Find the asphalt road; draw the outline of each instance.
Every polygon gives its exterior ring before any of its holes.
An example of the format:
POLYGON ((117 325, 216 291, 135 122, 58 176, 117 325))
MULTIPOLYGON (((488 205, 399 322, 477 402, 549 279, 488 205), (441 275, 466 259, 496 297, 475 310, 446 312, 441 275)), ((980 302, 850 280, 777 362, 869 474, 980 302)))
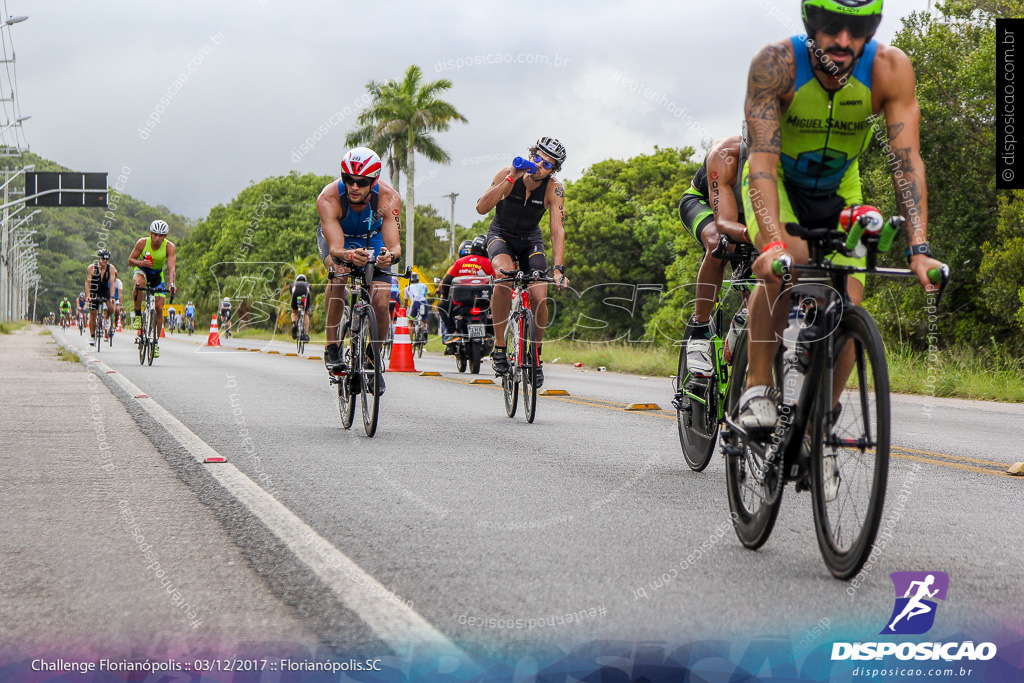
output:
MULTIPOLYGON (((535 424, 505 416, 500 385, 472 385, 449 358, 429 354, 416 362, 418 369, 443 371, 441 378, 389 372, 376 438, 366 438, 359 421, 344 431, 322 362, 265 353, 293 351, 291 344, 230 340, 222 349, 199 346, 204 337, 166 339, 153 367, 141 367, 127 335, 98 358, 124 376, 329 543, 404 602, 451 642, 477 656, 524 653, 550 646, 565 650, 593 640, 688 642, 718 638, 779 636, 810 644, 820 637, 878 633, 893 608, 893 588, 887 574, 899 570, 944 570, 951 578, 950 596, 931 637, 1022 623, 1024 571, 1020 524, 1024 510, 1024 479, 1002 476, 1007 465, 1024 459, 1024 407, 894 396, 894 454, 878 549, 860 577, 849 583, 831 579, 816 546, 809 495, 787 490, 772 539, 758 552, 742 549, 730 525, 721 456, 702 473, 690 472, 681 458, 673 412, 623 410, 627 402, 653 402, 671 410, 668 378, 636 378, 548 363, 546 388, 568 390, 570 397, 541 397, 535 424)), ((316 596, 318 590, 285 549, 268 544, 253 517, 233 508, 219 517, 234 542, 259 558, 257 570, 286 602, 299 605, 309 627, 331 642, 373 642, 372 630, 352 623, 360 617, 316 596)), ((175 450, 167 433, 142 424, 161 449, 175 450)), ((183 478, 213 496, 199 477, 182 472, 183 478)), ((73 334, 67 341, 84 350, 85 340, 73 334)))

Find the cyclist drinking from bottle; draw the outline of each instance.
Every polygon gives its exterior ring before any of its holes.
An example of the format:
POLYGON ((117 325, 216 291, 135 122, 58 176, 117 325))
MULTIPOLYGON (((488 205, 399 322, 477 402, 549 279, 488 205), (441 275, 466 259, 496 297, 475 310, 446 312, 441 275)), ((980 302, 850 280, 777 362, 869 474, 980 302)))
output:
POLYGON ((176 258, 174 244, 166 239, 170 228, 164 220, 153 220, 150 226, 150 236, 138 239, 128 260, 129 265, 134 266, 133 283, 134 314, 133 329, 138 330, 141 337, 141 307, 144 296, 143 287, 149 287, 158 290, 155 296, 157 338, 154 342, 153 357, 159 357, 159 347, 156 342, 159 338, 163 327, 163 308, 167 290, 173 295, 176 290, 174 282, 176 258))
MULTIPOLYGON (((401 200, 397 191, 379 179, 382 161, 370 148, 358 147, 346 153, 341 162, 341 177, 325 186, 317 198, 317 209, 320 219, 317 237, 320 256, 327 268, 333 269, 350 264, 360 267, 372 261, 383 270, 400 259, 400 222, 401 200)), ((332 279, 328 284, 325 297, 326 333, 325 364, 329 372, 344 370, 340 355, 339 327, 345 304, 346 288, 340 279, 332 279)), ((377 326, 375 343, 380 344, 386 338, 390 320, 388 306, 392 273, 384 270, 374 274, 371 298, 377 326)), ((383 394, 384 381, 382 376, 377 390, 383 394)))
MULTIPOLYGON (((760 281, 750 300, 748 326, 750 343, 747 389, 741 397, 739 421, 745 429, 764 434, 774 428, 778 419, 776 404, 770 393, 773 360, 789 310, 780 297, 782 279, 773 272, 773 262, 786 255, 797 265, 808 262, 807 241, 788 233, 783 226, 791 221, 808 228, 835 227, 843 207, 862 203, 858 158, 867 145, 876 115, 884 114, 893 157, 892 172, 900 213, 906 220, 909 265, 927 291, 935 289, 928 279, 928 270, 943 265, 932 257, 927 241, 927 202, 924 167, 919 153, 919 118, 913 67, 904 52, 872 40, 881 18, 883 0, 802 0, 806 36, 796 36, 764 47, 754 58, 750 66, 745 105, 746 121, 752 138, 748 163, 744 170, 744 201, 750 237, 761 253, 753 268, 760 281)), ((848 294, 855 305, 863 299, 863 273, 850 278, 848 294)), ((850 354, 846 353, 835 371, 839 377, 846 377, 851 369, 850 354)), ((832 262, 864 265, 864 259, 833 254, 832 262)))
MULTIPOLYGON (((487 252, 496 273, 518 269, 525 272, 546 271, 547 265, 541 229, 539 223, 545 212, 549 213, 554 269, 560 274, 555 277, 560 289, 568 286, 564 263, 565 242, 564 223, 564 186, 553 174, 560 169, 566 158, 565 147, 556 138, 542 137, 530 148, 527 163, 519 158, 496 174, 490 187, 478 200, 476 207, 479 214, 484 215, 495 209, 487 236, 487 252)), ((505 346, 505 329, 511 308, 511 286, 507 283, 495 284, 492 300, 492 312, 496 345, 492 354, 493 369, 499 375, 507 373, 510 368, 505 346)), ((535 374, 537 388, 543 384, 543 372, 540 360, 543 334, 548 322, 547 283, 537 282, 530 285, 530 302, 536 321, 536 335, 538 363, 535 374)))

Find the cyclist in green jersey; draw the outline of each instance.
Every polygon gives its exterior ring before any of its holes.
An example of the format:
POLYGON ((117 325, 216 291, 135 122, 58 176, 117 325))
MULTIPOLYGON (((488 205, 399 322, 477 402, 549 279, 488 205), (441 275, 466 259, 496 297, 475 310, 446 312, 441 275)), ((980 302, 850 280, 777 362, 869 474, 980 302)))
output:
MULTIPOLYGON (((176 290, 174 282, 176 260, 175 245, 166 239, 169 229, 168 224, 162 220, 154 220, 150 227, 150 236, 138 239, 128 260, 129 265, 136 267, 133 276, 134 319, 132 328, 141 332, 141 308, 144 295, 140 288, 147 286, 161 290, 155 296, 157 331, 158 339, 163 327, 163 306, 167 290, 173 295, 176 290)), ((159 356, 159 347, 154 345, 154 358, 159 356)))
MULTIPOLYGON (((786 223, 797 222, 806 227, 834 227, 844 206, 862 203, 858 159, 868 143, 875 116, 884 113, 892 156, 891 169, 900 212, 906 219, 909 265, 927 291, 935 289, 928 279, 928 270, 943 265, 931 256, 927 241, 927 200, 924 168, 919 149, 919 110, 915 94, 914 70, 907 56, 898 49, 872 40, 881 19, 882 0, 801 0, 806 34, 766 46, 753 58, 748 79, 745 114, 752 139, 748 164, 744 172, 744 200, 749 236, 762 253, 753 266, 760 283, 751 297, 748 325, 750 339, 747 389, 740 399, 740 425, 749 430, 763 432, 773 429, 779 416, 770 391, 772 363, 788 313, 788 306, 771 305, 780 298, 782 281, 772 270, 773 261, 787 254, 797 264, 808 262, 807 243, 783 230, 786 223)), ((849 295, 855 304, 863 298, 863 278, 850 280, 849 295)), ((834 256, 834 262, 850 261, 851 257, 834 256)), ((850 372, 840 364, 836 373, 850 372)))
POLYGON ((66 320, 70 326, 71 320, 71 316, 72 304, 66 295, 60 302, 59 307, 62 322, 66 320))

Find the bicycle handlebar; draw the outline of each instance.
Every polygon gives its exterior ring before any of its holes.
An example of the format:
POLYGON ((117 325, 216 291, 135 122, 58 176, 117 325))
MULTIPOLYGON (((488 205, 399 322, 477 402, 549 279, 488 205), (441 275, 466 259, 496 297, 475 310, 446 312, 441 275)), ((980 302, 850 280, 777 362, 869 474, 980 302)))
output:
POLYGON ((522 271, 508 271, 500 268, 497 270, 508 277, 493 280, 495 283, 514 282, 518 284, 529 284, 533 282, 541 282, 554 283, 557 281, 550 277, 543 271, 535 270, 529 273, 522 271))

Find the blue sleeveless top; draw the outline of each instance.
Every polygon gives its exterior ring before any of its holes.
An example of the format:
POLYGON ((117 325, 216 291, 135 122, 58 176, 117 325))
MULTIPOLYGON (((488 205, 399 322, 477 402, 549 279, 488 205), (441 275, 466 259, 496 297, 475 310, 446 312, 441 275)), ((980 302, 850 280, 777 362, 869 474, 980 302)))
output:
POLYGON ((352 208, 348 201, 343 182, 339 179, 338 184, 339 199, 345 210, 340 222, 345 238, 345 249, 365 248, 377 255, 384 246, 383 238, 380 230, 383 222, 382 218, 376 210, 379 196, 379 185, 374 184, 371 195, 366 205, 361 211, 357 211, 352 208))

